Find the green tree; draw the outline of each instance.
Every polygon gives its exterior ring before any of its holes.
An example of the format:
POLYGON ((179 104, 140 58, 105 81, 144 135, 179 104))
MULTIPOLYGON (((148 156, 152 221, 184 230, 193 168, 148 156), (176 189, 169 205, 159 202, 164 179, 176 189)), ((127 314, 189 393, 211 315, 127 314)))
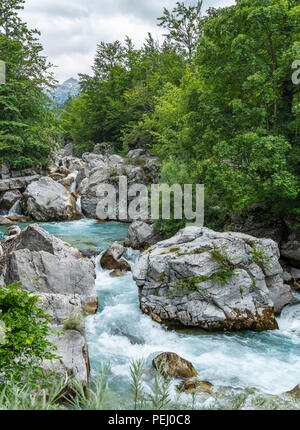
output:
POLYGON ((39 32, 35 30, 30 30, 24 22, 19 18, 18 13, 23 8, 24 0, 3 0, 0 4, 0 59, 6 62, 6 84, 0 86, 0 163, 6 161, 12 166, 19 169, 34 165, 47 164, 53 143, 51 136, 53 115, 47 108, 48 99, 42 90, 55 82, 49 70, 50 66, 45 57, 41 55, 42 47, 39 41, 39 32))
POLYGON ((170 31, 165 35, 169 41, 173 42, 187 57, 189 62, 192 63, 192 59, 196 49, 201 33, 201 10, 203 1, 199 0, 194 6, 186 6, 184 2, 177 2, 177 6, 170 12, 168 9, 164 8, 163 16, 158 19, 160 26, 170 31))

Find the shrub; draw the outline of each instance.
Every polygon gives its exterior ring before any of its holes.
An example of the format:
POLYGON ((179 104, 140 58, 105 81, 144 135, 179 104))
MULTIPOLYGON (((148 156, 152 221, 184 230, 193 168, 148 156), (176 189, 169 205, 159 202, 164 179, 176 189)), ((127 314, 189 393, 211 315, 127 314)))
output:
POLYGON ((20 285, 11 284, 4 287, 0 287, 0 315, 1 325, 5 332, 2 336, 2 342, 0 342, 0 359, 2 376, 3 380, 0 379, 0 387, 8 377, 16 383, 22 382, 26 379, 27 384, 37 386, 37 381, 41 381, 45 379, 44 371, 41 365, 43 359, 59 358, 54 355, 55 347, 46 339, 50 332, 49 324, 51 319, 38 305, 39 297, 23 290, 20 285))

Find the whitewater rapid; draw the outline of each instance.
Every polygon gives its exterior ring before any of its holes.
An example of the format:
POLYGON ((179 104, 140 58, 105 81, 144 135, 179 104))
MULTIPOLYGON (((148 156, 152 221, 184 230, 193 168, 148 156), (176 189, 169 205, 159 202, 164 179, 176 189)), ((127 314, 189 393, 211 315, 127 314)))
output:
MULTIPOLYGON (((139 308, 137 287, 130 273, 120 278, 111 278, 108 272, 101 269, 98 256, 96 260, 97 274, 96 284, 99 296, 99 312, 94 316, 87 318, 86 323, 90 357, 94 376, 101 362, 110 363, 111 367, 110 383, 117 392, 128 392, 130 380, 129 366, 131 359, 145 359, 146 367, 150 368, 152 359, 161 352, 175 352, 193 363, 199 374, 200 379, 209 381, 216 386, 228 386, 236 388, 254 387, 271 394, 279 394, 291 389, 300 382, 300 297, 296 296, 294 305, 285 308, 280 318, 278 318, 279 330, 260 333, 254 332, 232 333, 209 333, 199 330, 171 331, 152 321, 150 317, 142 314, 139 308)), ((128 258, 132 265, 137 256, 131 254, 128 258)))

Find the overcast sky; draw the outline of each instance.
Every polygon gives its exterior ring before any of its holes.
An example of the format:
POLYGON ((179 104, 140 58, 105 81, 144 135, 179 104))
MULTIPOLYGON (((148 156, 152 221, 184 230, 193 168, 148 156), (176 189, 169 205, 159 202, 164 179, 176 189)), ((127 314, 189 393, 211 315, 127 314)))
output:
MULTIPOLYGON (((155 38, 160 38, 163 30, 156 25, 156 18, 162 15, 162 11, 164 6, 171 10, 176 4, 176 0, 27 0, 21 17, 28 23, 30 28, 37 28, 41 33, 41 38, 46 54, 51 62, 56 65, 55 72, 56 78, 61 82, 71 77, 77 77, 77 73, 90 73, 90 67, 93 61, 97 45, 100 41, 111 42, 115 40, 123 40, 127 34, 138 47, 141 46, 148 32, 152 33, 155 38)), ((204 0, 204 10, 211 6, 216 7, 228 6, 234 4, 235 0, 204 0)), ((191 0, 185 3, 192 3, 191 0)))

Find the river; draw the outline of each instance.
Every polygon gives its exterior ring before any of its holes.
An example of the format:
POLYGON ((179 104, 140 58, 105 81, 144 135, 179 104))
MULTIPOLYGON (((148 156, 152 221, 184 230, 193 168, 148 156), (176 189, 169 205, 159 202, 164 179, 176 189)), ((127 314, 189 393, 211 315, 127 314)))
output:
MULTIPOLYGON (((120 278, 111 278, 108 272, 101 269, 99 262, 101 252, 109 247, 114 240, 124 241, 129 226, 115 222, 99 224, 94 220, 84 219, 72 222, 40 223, 40 225, 51 233, 84 251, 96 255, 96 284, 99 296, 99 309, 97 315, 86 317, 86 329, 91 363, 92 377, 96 375, 101 363, 110 363, 109 387, 126 402, 130 385, 129 365, 131 359, 145 359, 145 369, 150 369, 151 360, 159 353, 165 351, 174 352, 191 361, 199 373, 200 379, 209 381, 217 386, 245 387, 255 387, 265 392, 275 395, 291 389, 300 382, 300 295, 295 294, 295 302, 283 310, 282 315, 278 318, 279 330, 259 333, 255 332, 227 333, 210 333, 193 329, 178 331, 169 330, 152 321, 149 317, 141 313, 138 302, 138 290, 130 273, 120 278)), ((129 250, 126 257, 132 265, 138 257, 138 253, 129 250)), ((20 224, 23 229, 27 224, 20 224)), ((5 231, 4 226, 0 231, 5 231)))

